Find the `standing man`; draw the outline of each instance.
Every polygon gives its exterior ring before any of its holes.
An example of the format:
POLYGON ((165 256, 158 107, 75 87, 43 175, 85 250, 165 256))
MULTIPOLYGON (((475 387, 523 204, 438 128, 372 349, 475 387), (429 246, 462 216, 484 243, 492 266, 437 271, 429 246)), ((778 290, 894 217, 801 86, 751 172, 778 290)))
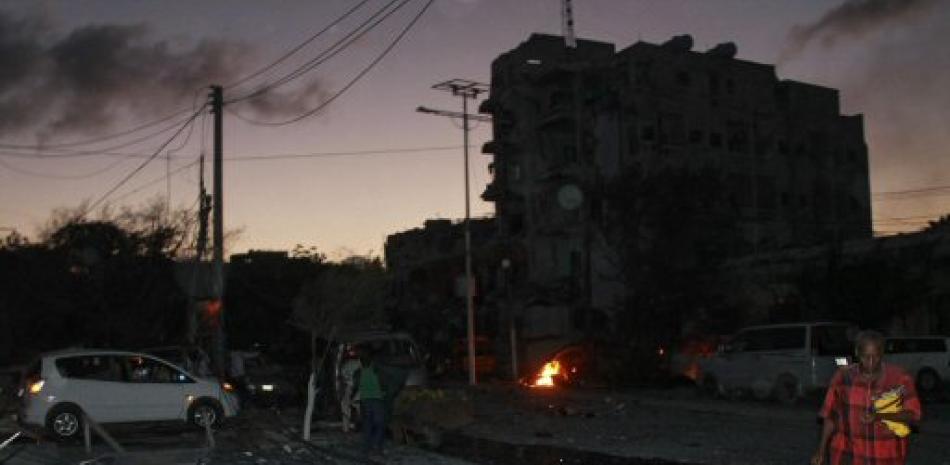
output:
POLYGON ((818 448, 811 460, 811 465, 826 465, 826 458, 830 458, 830 465, 904 465, 908 451, 907 424, 919 422, 922 414, 913 379, 899 367, 882 361, 884 342, 882 334, 872 331, 863 331, 857 335, 855 342, 855 353, 858 363, 840 368, 832 378, 822 407, 819 414, 823 421, 823 427, 818 448))
POLYGON ((360 351, 360 362, 361 366, 357 374, 358 380, 362 426, 364 433, 364 445, 366 453, 371 456, 383 455, 383 445, 386 423, 385 394, 373 355, 367 352, 368 348, 360 351))

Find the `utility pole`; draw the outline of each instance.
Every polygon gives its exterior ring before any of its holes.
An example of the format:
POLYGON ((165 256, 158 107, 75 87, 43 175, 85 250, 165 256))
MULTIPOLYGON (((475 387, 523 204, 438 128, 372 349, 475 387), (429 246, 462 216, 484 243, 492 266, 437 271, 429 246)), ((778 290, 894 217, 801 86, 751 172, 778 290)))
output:
POLYGON ((472 268, 470 218, 469 155, 469 119, 484 120, 489 118, 479 115, 469 115, 468 110, 468 99, 475 99, 481 94, 487 92, 489 88, 487 84, 461 79, 453 79, 433 85, 433 89, 451 92, 453 96, 462 97, 462 114, 418 107, 417 111, 421 112, 454 117, 461 116, 463 123, 463 143, 465 206, 464 235, 465 257, 465 279, 467 318, 467 341, 468 349, 469 381, 471 385, 477 385, 477 378, 475 370, 475 323, 472 268))
MULTIPOLYGON (((189 345, 195 345, 197 341, 199 304, 197 288, 199 272, 202 276, 206 268, 202 266, 207 246, 209 217, 211 212, 211 197, 206 190, 204 180, 205 155, 203 150, 200 155, 199 168, 199 185, 198 232, 196 240, 195 267, 192 283, 191 295, 192 301, 189 307, 186 325, 187 332, 186 339, 189 345)), ((202 289, 205 289, 206 280, 202 280, 202 289)), ((203 302, 204 298, 199 300, 203 302)))
POLYGON ((215 367, 216 371, 219 376, 226 374, 226 362, 225 319, 223 301, 224 294, 223 219, 223 119, 223 87, 214 84, 211 88, 212 111, 214 115, 213 158, 213 291, 214 305, 218 306, 213 336, 215 367))

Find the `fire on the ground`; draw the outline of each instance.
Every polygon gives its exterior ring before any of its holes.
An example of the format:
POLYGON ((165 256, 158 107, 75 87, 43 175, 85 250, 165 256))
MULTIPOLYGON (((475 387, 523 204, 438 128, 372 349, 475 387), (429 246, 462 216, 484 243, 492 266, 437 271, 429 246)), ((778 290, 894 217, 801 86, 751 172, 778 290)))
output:
POLYGON ((558 386, 600 384, 623 380, 622 373, 613 373, 617 371, 629 371, 631 366, 642 367, 641 371, 662 371, 666 377, 683 377, 695 381, 700 377, 699 360, 714 355, 720 342, 720 336, 695 336, 684 339, 672 351, 660 345, 654 349, 653 355, 645 365, 642 355, 639 361, 625 356, 625 347, 610 347, 589 343, 572 344, 561 349, 545 359, 544 363, 534 374, 523 380, 524 384, 532 388, 548 389, 558 386))

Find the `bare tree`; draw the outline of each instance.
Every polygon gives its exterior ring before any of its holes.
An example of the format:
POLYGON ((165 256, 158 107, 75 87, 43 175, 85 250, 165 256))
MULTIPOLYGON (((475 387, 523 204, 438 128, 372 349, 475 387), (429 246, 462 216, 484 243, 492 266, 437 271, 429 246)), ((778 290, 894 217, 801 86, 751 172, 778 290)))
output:
POLYGON ((303 439, 309 439, 317 385, 331 342, 339 332, 377 326, 385 322, 384 300, 388 283, 384 269, 378 259, 368 259, 361 257, 351 257, 338 264, 332 265, 323 270, 315 279, 303 285, 294 303, 292 321, 294 325, 309 332, 311 337, 311 371, 308 389, 308 399, 303 428, 303 439), (327 342, 322 358, 318 360, 316 345, 321 338, 327 342))

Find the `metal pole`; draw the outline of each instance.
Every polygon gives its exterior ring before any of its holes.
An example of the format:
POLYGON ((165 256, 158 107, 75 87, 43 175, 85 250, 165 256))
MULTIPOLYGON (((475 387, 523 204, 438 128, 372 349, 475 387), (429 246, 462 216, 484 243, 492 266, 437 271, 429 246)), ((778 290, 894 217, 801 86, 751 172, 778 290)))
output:
POLYGON ((467 319, 467 327, 469 370, 469 381, 471 385, 477 385, 477 378, 475 368, 475 323, 473 289, 471 245, 470 216, 469 159, 469 130, 467 106, 468 95, 461 93, 463 104, 463 138, 465 200, 465 219, 464 226, 466 281, 467 319))
POLYGON ((505 273, 506 296, 509 324, 509 332, 511 356, 512 379, 516 382, 519 380, 519 375, 518 358, 516 321, 511 289, 512 285, 511 272, 512 274, 512 264, 510 259, 506 258, 501 262, 505 273))
POLYGON ((217 324, 214 333, 215 367, 218 376, 225 375, 226 365, 226 350, 224 324, 224 314, 223 297, 224 291, 223 262, 223 175, 223 90, 221 86, 212 86, 212 106, 214 114, 213 181, 213 283, 213 293, 218 305, 217 324))
POLYGON ((488 92, 488 85, 463 79, 453 79, 432 86, 438 90, 449 91, 455 96, 460 96, 463 100, 462 113, 418 107, 417 111, 451 117, 461 117, 463 122, 463 137, 465 205, 464 236, 465 260, 465 278, 467 317, 467 335, 469 380, 471 385, 476 385, 477 377, 475 370, 475 336, 474 283, 472 267, 470 217, 469 143, 469 121, 473 119, 480 121, 488 121, 492 120, 481 115, 468 115, 468 98, 476 99, 480 93, 488 92))

